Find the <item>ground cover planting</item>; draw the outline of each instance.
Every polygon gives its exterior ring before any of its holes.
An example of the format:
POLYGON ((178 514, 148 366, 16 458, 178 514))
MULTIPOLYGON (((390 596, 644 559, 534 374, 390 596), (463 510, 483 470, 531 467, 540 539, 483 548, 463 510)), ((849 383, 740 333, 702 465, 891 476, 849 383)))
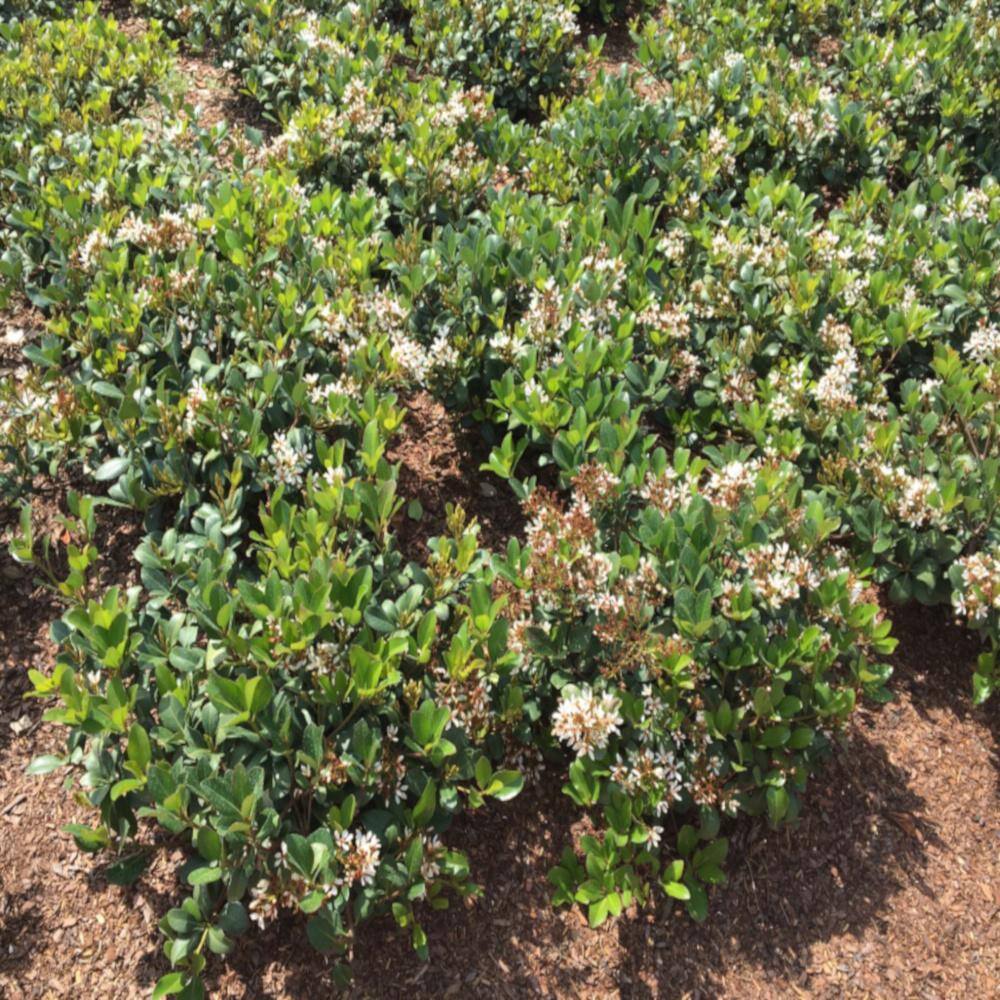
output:
POLYGON ((681 911, 704 922, 726 890, 730 841, 742 829, 797 827, 808 816, 808 782, 831 757, 850 758, 852 715, 893 700, 894 619, 938 605, 963 628, 974 660, 960 696, 994 711, 1000 621, 1000 12, 993 3, 717 0, 635 8, 557 2, 146 0, 119 8, 9 0, 0 32, 0 445, 9 555, 52 600, 53 661, 27 676, 62 740, 30 763, 32 775, 59 773, 87 816, 66 826, 78 849, 104 858, 106 881, 126 887, 143 878, 160 838, 178 848, 175 891, 157 915, 168 965, 152 995, 202 997, 213 963, 288 916, 346 985, 369 922, 389 918, 426 958, 428 915, 482 895, 463 835, 476 812, 513 816, 515 798, 561 790, 574 817, 548 873, 551 906, 576 908, 592 929, 629 913, 681 911), (41 516, 40 483, 64 483, 59 518, 41 516), (444 433, 455 483, 430 489, 444 433), (629 52, 620 66, 602 53, 606 34, 629 52), (127 525, 127 553, 108 545, 112 525, 127 525))

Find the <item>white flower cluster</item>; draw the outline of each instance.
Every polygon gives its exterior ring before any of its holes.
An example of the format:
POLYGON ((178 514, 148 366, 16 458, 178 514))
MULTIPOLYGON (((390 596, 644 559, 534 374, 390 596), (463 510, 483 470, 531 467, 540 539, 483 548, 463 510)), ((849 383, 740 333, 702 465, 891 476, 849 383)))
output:
POLYGON ((334 36, 329 33, 328 26, 315 12, 305 11, 302 14, 303 22, 298 32, 298 38, 308 49, 322 51, 336 59, 348 59, 351 53, 347 46, 334 36))
MULTIPOLYGON (((540 32, 543 37, 573 36, 577 31, 577 24, 575 15, 571 7, 560 2, 545 5, 539 20, 540 32)), ((485 4, 485 6, 492 6, 492 4, 485 4)))
POLYGON ((348 664, 347 651, 349 647, 349 643, 331 642, 321 642, 310 647, 306 655, 305 664, 309 671, 326 675, 332 675, 346 668, 348 664))
MULTIPOLYGON (((429 175, 436 183, 433 190, 446 192, 450 191, 460 193, 475 186, 491 169, 487 161, 480 153, 475 143, 469 140, 465 140, 450 145, 448 151, 438 156, 429 170, 429 175)), ((417 165, 417 160, 409 154, 406 161, 411 168, 417 165)))
POLYGON ((437 835, 420 834, 423 844, 423 854, 420 873, 422 879, 426 882, 432 881, 440 874, 441 868, 440 863, 445 853, 445 848, 437 835))
POLYGON ((673 803, 680 799, 684 789, 684 783, 676 756, 669 749, 642 747, 626 758, 619 757, 610 770, 610 777, 630 795, 652 793, 656 800, 655 811, 658 816, 668 812, 673 803))
POLYGON ((390 354, 393 361, 407 377, 422 385, 428 382, 433 372, 453 369, 460 361, 459 353, 444 332, 439 333, 429 347, 425 347, 402 330, 394 330, 390 340, 390 354))
POLYGON ((669 229, 658 243, 657 249, 670 263, 677 263, 683 259, 687 244, 687 231, 681 227, 669 229))
POLYGON ((742 461, 731 461, 719 468, 712 468, 700 491, 714 506, 732 510, 738 507, 744 495, 755 483, 762 466, 761 459, 752 458, 742 461))
POLYGON ((383 121, 383 111, 374 101, 371 89, 360 77, 355 77, 346 85, 342 99, 342 115, 357 136, 372 136, 381 128, 383 121))
POLYGON ((562 342, 571 329, 572 318, 568 307, 564 307, 563 293, 551 276, 541 286, 532 289, 526 312, 513 330, 502 329, 493 334, 490 343, 491 349, 500 357, 510 362, 526 356, 533 347, 541 348, 544 357, 562 342))
MULTIPOLYGON (((336 157, 343 154, 345 143, 373 138, 382 130, 385 121, 383 108, 377 103, 369 86, 359 77, 354 77, 346 84, 340 104, 324 107, 321 114, 311 114, 305 122, 293 119, 282 132, 272 138, 253 155, 252 160, 255 164, 279 163, 295 159, 295 151, 306 143, 319 141, 322 147, 322 154, 327 157, 336 157)), ((298 200, 303 201, 303 191, 299 189, 298 200)))
POLYGON ((838 95, 830 87, 819 87, 814 110, 806 107, 795 107, 786 115, 789 126, 809 141, 835 134, 838 129, 838 121, 834 112, 838 106, 838 95))
POLYGON ((662 334, 675 341, 686 341, 691 332, 690 319, 682 307, 669 303, 657 303, 649 306, 636 316, 638 324, 662 334))
POLYGON ((984 225, 989 224, 989 213, 992 197, 996 192, 995 186, 992 190, 985 188, 962 188, 955 192, 952 198, 951 204, 944 214, 945 220, 951 224, 972 220, 984 225))
POLYGON ((348 884, 357 883, 368 886, 373 880, 381 858, 381 846, 377 835, 368 831, 355 830, 353 834, 345 830, 335 834, 335 842, 338 854, 338 859, 344 870, 344 879, 348 884))
POLYGON ((964 353, 973 361, 982 364, 991 364, 1000 360, 1000 325, 994 323, 988 324, 984 316, 979 321, 963 348, 964 353))
POLYGON ((489 115, 486 92, 480 87, 476 86, 465 90, 454 90, 445 103, 435 105, 431 110, 428 121, 433 129, 456 128, 470 119, 478 123, 487 119, 489 115))
POLYGON ((155 219, 145 220, 133 214, 126 217, 117 229, 114 238, 115 243, 127 242, 153 251, 177 253, 183 250, 196 240, 197 234, 194 224, 206 214, 204 208, 199 205, 190 205, 183 214, 170 211, 161 212, 155 219))
POLYGON ((1000 612, 1000 548, 992 551, 982 551, 962 557, 958 562, 962 572, 963 591, 955 593, 953 599, 957 613, 974 623, 981 623, 985 621, 990 612, 1000 612))
POLYGON ((720 389, 720 395, 723 401, 729 404, 744 403, 751 403, 756 398, 756 379, 753 372, 745 366, 734 368, 726 373, 724 381, 720 389))
POLYGON ((78 248, 76 256, 80 267, 84 270, 90 272, 95 270, 103 252, 111 247, 111 240, 106 232, 100 229, 94 229, 78 248))
POLYGON ((857 395, 854 389, 854 382, 859 370, 858 356, 854 347, 850 328, 845 324, 835 321, 832 316, 826 316, 820 331, 820 336, 825 346, 834 351, 833 358, 814 388, 813 394, 817 403, 835 412, 853 408, 857 405, 857 395))
POLYGON ((267 924, 276 918, 281 908, 293 908, 297 902, 293 893, 287 890, 276 889, 269 880, 263 880, 252 889, 248 910, 250 920, 263 930, 267 924))
POLYGON ((612 734, 619 734, 622 723, 619 699, 610 692, 598 693, 586 686, 562 694, 559 705, 553 716, 552 729, 553 735, 570 746, 578 756, 589 756, 604 748, 612 734))
POLYGON ((665 516, 669 515, 681 504, 682 500, 690 491, 690 484, 688 478, 679 476, 673 467, 667 466, 662 473, 656 474, 648 473, 639 490, 640 496, 665 516))
POLYGON ((712 160, 717 163, 722 173, 729 174, 735 170, 736 160, 729 139, 719 127, 714 127, 710 130, 707 140, 707 150, 712 160))
POLYGON ((913 527, 923 527, 934 523, 941 518, 941 509, 931 505, 931 498, 938 489, 938 483, 930 476, 914 476, 905 467, 884 462, 872 461, 867 466, 878 489, 886 495, 886 504, 897 517, 913 527))
POLYGON ((286 433, 278 431, 273 437, 268 462, 275 478, 278 482, 291 487, 302 486, 304 473, 309 464, 311 456, 306 448, 290 441, 286 433))
POLYGON ((203 381, 197 377, 192 380, 185 398, 185 411, 183 421, 184 430, 188 435, 193 432, 194 426, 198 411, 208 401, 209 395, 203 381))
POLYGON ((813 589, 820 585, 821 579, 808 559, 792 551, 786 541, 760 545, 746 550, 742 553, 743 563, 749 574, 752 588, 765 604, 774 609, 798 598, 803 588, 813 589))
POLYGON ((768 404, 772 416, 778 421, 796 416, 806 391, 808 361, 802 360, 793 363, 782 369, 775 369, 770 372, 766 383, 771 393, 768 404))

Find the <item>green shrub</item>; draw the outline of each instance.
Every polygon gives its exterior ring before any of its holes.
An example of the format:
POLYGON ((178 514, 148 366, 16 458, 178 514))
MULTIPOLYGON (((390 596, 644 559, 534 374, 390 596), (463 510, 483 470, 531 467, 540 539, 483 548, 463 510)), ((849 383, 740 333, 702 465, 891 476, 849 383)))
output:
POLYGON ((567 848, 552 876, 557 903, 584 903, 594 924, 661 890, 702 918, 709 887, 724 880, 727 825, 738 813, 795 820, 802 790, 861 696, 886 699, 890 624, 878 600, 946 602, 986 643, 972 685, 978 701, 996 687, 1000 542, 997 29, 989 4, 675 2, 639 30, 635 66, 586 76, 572 9, 559 4, 205 2, 147 2, 165 25, 128 37, 89 5, 63 20, 18 19, 46 7, 20 4, 0 33, 0 300, 41 310, 43 329, 6 335, 25 355, 0 378, 0 443, 8 498, 27 492, 36 473, 66 469, 88 485, 53 538, 35 537, 28 512, 11 547, 64 601, 55 671, 31 679, 68 735, 65 753, 37 761, 36 771, 66 766, 98 818, 71 830, 82 848, 112 852, 111 880, 138 878, 147 857, 134 838, 146 820, 186 838, 188 898, 163 917, 170 973, 157 990, 198 997, 206 951, 225 952, 250 920, 298 908, 313 943, 347 960, 358 922, 389 911, 423 952, 420 909, 475 890, 451 821, 460 810, 517 793, 522 765, 544 756, 599 832, 567 848), (430 391, 482 433, 489 454, 481 469, 524 506, 526 533, 489 552, 462 510, 415 561, 395 541, 400 516, 420 517, 387 458, 414 391, 430 391), (275 128, 199 129, 181 109, 166 31, 229 65, 275 128), (106 505, 127 507, 142 526, 137 586, 101 588, 98 523, 106 505))
POLYGON ((576 30, 575 8, 560 0, 518 0, 498 5, 482 0, 433 0, 427 4, 406 1, 415 51, 420 63, 434 73, 450 79, 457 78, 469 86, 482 86, 492 91, 498 105, 519 112, 535 109, 541 97, 562 90, 571 78, 576 30))
POLYGON ((718 838, 721 817, 743 811, 778 823, 798 816, 801 790, 861 692, 883 698, 888 669, 868 661, 890 652, 895 643, 843 552, 829 542, 839 523, 819 498, 803 494, 800 475, 789 462, 755 460, 734 449, 713 453, 714 465, 679 451, 670 465, 660 448, 648 459, 615 472, 603 465, 585 464, 575 474, 570 502, 538 489, 525 503, 530 519, 524 551, 512 544, 494 589, 507 599, 511 649, 518 654, 517 676, 526 689, 526 716, 542 720, 535 741, 558 741, 576 753, 563 790, 581 807, 601 809, 606 827, 602 837, 583 837, 584 866, 569 847, 552 875, 556 903, 586 903, 592 927, 646 896, 656 882, 700 920, 707 913, 706 885, 722 882, 726 840, 718 838))

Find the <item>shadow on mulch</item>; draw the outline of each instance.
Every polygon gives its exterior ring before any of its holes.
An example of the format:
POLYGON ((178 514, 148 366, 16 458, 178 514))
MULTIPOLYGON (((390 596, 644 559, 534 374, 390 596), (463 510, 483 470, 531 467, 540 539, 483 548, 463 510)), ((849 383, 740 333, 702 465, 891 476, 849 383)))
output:
POLYGON ((362 933, 355 967, 358 984, 380 983, 371 996, 403 999, 413 985, 462 997, 599 996, 615 992, 624 997, 718 995, 717 972, 738 953, 795 979, 806 975, 811 944, 844 933, 862 934, 869 925, 880 925, 887 901, 910 880, 921 887, 927 844, 938 843, 934 827, 918 817, 926 803, 908 788, 906 775, 860 732, 852 732, 841 754, 810 789, 799 830, 769 831, 755 821, 741 821, 731 833, 730 883, 713 894, 708 924, 697 925, 678 909, 635 913, 617 922, 616 933, 590 931, 580 913, 551 913, 545 873, 556 863, 577 816, 569 800, 553 789, 535 792, 506 812, 468 823, 454 843, 469 844, 474 873, 487 889, 478 911, 429 915, 425 923, 432 949, 430 967, 422 966, 388 925, 375 925, 362 933), (538 962, 539 950, 553 960, 538 962), (865 775, 863 788, 854 773, 865 775))
POLYGON ((749 822, 741 823, 732 840, 728 869, 731 881, 713 896, 707 925, 699 926, 676 911, 656 919, 620 922, 619 929, 627 981, 621 995, 634 998, 719 994, 721 973, 735 956, 808 988, 812 945, 843 934, 862 936, 870 926, 884 932, 887 903, 910 881, 926 895, 933 896, 920 874, 926 863, 926 844, 940 844, 934 826, 919 817, 926 802, 908 788, 907 775, 889 760, 884 750, 855 730, 836 759, 810 788, 799 828, 771 831, 749 822))
POLYGON ((945 710, 959 720, 971 719, 986 727, 994 738, 990 757, 1000 771, 1000 699, 994 698, 982 706, 974 706, 971 695, 971 673, 978 655, 986 649, 976 634, 956 623, 946 606, 927 607, 915 603, 903 606, 891 606, 888 613, 893 622, 893 633, 900 641, 893 658, 894 673, 890 686, 897 692, 904 690, 910 695, 913 705, 922 718, 929 720, 931 711, 945 710))
POLYGON ((37 894, 31 889, 24 889, 16 894, 5 895, 0 890, 0 962, 5 971, 15 971, 30 964, 33 950, 32 946, 35 939, 42 932, 43 924, 40 910, 36 901, 37 894))
MULTIPOLYGON (((552 780, 547 788, 533 788, 506 805, 487 805, 480 812, 461 816, 443 840, 468 853, 472 875, 486 890, 480 899, 464 901, 451 897, 448 911, 421 911, 420 918, 430 940, 430 962, 421 962, 410 946, 408 936, 387 916, 362 927, 358 934, 352 986, 347 995, 383 999, 410 997, 415 989, 425 996, 443 997, 552 995, 566 997, 585 994, 609 940, 587 929, 586 922, 551 909, 547 873, 571 838, 571 827, 581 817, 552 780), (546 970, 544 982, 536 961, 531 967, 518 959, 529 951, 572 953, 572 958, 546 970), (594 961, 580 958, 590 950, 594 961)), ((336 993, 328 964, 307 945, 301 919, 288 917, 259 934, 248 935, 212 984, 220 994, 262 998, 273 995, 264 982, 269 964, 282 964, 281 996, 305 998, 336 993)))
MULTIPOLYGON (((580 815, 552 781, 504 807, 461 818, 446 839, 468 851, 474 877, 484 885, 485 896, 471 905, 454 900, 449 911, 421 915, 432 949, 429 963, 421 963, 390 919, 382 919, 360 930, 351 995, 403 1000, 417 989, 426 995, 463 998, 594 997, 714 996, 719 993, 718 972, 738 955, 793 980, 808 981, 810 949, 817 942, 847 933, 861 936, 871 925, 883 932, 888 901, 910 882, 930 896, 921 874, 927 862, 925 847, 939 843, 934 827, 919 817, 927 804, 909 788, 905 773, 893 765, 882 748, 855 730, 838 758, 811 788, 799 830, 768 831, 753 821, 740 822, 731 833, 730 884, 714 893, 708 923, 698 926, 679 910, 647 911, 623 917, 611 931, 591 931, 579 911, 552 911, 546 874, 571 838, 580 815)), ((291 917, 242 943, 214 984, 228 996, 269 997, 262 980, 270 963, 279 962, 287 971, 281 996, 305 998, 334 990, 328 967, 305 943, 301 922, 291 917)))

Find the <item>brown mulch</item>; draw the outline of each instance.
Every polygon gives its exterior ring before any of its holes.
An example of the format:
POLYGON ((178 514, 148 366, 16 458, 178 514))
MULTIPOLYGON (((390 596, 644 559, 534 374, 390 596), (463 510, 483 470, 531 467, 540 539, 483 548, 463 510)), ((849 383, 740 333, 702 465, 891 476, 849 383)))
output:
POLYGON ((420 506, 419 517, 413 517, 406 506, 396 517, 393 527, 402 550, 409 558, 422 559, 427 555, 427 539, 447 534, 447 504, 458 504, 480 525, 480 544, 493 550, 503 549, 509 537, 521 535, 524 522, 523 515, 507 484, 488 472, 478 472, 479 465, 487 461, 490 449, 474 429, 462 427, 459 417, 448 413, 442 404, 426 392, 420 392, 405 401, 407 414, 404 424, 387 449, 386 460, 399 466, 398 494, 409 502, 416 499, 420 506))
MULTIPOLYGON (((243 135, 245 128, 255 128, 268 135, 277 131, 276 125, 264 118, 259 104, 243 91, 239 75, 223 66, 220 54, 212 50, 193 51, 180 42, 174 58, 175 79, 180 89, 180 104, 191 111, 193 118, 202 129, 210 130, 220 124, 228 125, 229 139, 220 153, 220 162, 229 163, 236 148, 243 148, 246 141, 243 135)), ((102 14, 114 17, 121 32, 131 39, 142 37, 149 29, 149 19, 137 13, 129 0, 109 0, 102 7, 102 14)), ((170 122, 160 106, 151 106, 145 109, 143 119, 153 135, 170 122)))
POLYGON ((0 314, 0 377, 17 370, 24 364, 23 348, 38 338, 44 327, 44 315, 26 301, 19 300, 9 304, 0 314))
POLYGON ((278 131, 274 124, 263 117, 260 105, 244 92, 238 74, 219 65, 218 58, 211 53, 195 53, 181 50, 176 59, 176 68, 186 87, 182 102, 194 109, 198 123, 202 128, 210 129, 221 123, 227 123, 231 131, 240 132, 249 126, 268 134, 278 131))

